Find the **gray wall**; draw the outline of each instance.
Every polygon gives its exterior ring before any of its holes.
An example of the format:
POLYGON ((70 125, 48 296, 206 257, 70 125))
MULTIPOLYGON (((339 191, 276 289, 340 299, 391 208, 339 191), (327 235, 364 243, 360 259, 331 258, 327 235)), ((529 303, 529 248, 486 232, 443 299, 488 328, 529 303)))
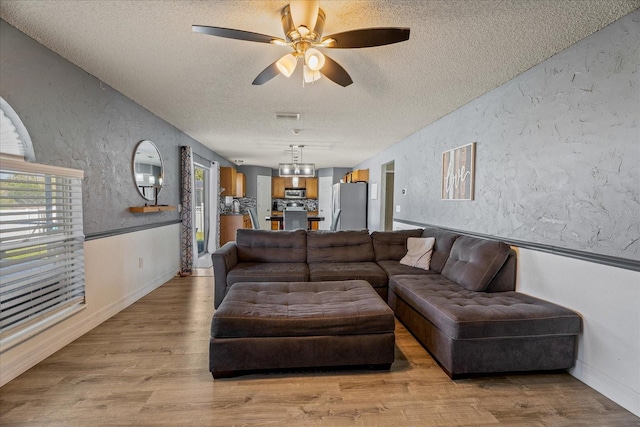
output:
MULTIPOLYGON (((370 169, 371 182, 380 182, 381 164, 395 159, 395 203, 401 210, 395 218, 636 260, 640 259, 640 140, 638 126, 640 107, 639 81, 640 55, 640 11, 636 11, 430 125, 357 166, 370 169), (441 201, 441 152, 477 141, 475 201, 441 201), (408 195, 399 194, 402 188, 408 189, 408 195)), ((380 200, 370 200, 369 224, 371 229, 380 229, 380 200)))
POLYGON ((333 184, 341 182, 340 181, 344 176, 344 175, 353 170, 352 168, 323 168, 318 170, 317 177, 324 177, 331 176, 333 179, 333 184))
POLYGON ((173 205, 179 204, 180 168, 179 146, 191 144, 194 152, 211 161, 219 161, 224 166, 231 163, 134 102, 22 33, 0 19, 0 94, 17 112, 30 134, 38 163, 85 170, 83 189, 84 234, 98 233, 178 219, 178 211, 149 214, 132 214, 127 210, 131 206, 141 206, 146 202, 138 193, 133 180, 131 165, 134 147, 140 140, 150 139, 158 146, 164 163, 164 187, 159 194, 159 203, 173 205))
POLYGON ((237 168, 238 172, 244 173, 245 175, 246 188, 245 197, 257 199, 257 175, 266 176, 272 176, 273 170, 270 168, 258 166, 242 165, 237 168))

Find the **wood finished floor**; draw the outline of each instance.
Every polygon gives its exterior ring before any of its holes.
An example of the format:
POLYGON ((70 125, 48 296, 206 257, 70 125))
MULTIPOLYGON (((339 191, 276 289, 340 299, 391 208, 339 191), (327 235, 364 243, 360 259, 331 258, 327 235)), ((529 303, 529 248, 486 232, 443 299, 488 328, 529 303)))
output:
POLYGON ((640 426, 640 419, 567 374, 509 375, 452 381, 400 323, 396 328, 396 360, 390 372, 361 371, 277 373, 254 375, 214 381, 208 371, 208 347, 210 320, 212 313, 212 277, 202 276, 174 279, 36 366, 0 389, 0 426, 186 425, 194 426, 259 425, 304 425, 455 426, 497 425, 520 426, 640 426))

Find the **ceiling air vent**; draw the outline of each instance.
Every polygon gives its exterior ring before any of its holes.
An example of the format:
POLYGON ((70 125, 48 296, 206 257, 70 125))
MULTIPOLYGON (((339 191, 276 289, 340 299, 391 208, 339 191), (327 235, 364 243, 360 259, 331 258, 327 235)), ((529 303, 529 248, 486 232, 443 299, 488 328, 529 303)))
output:
POLYGON ((276 118, 279 119, 299 120, 300 118, 300 113, 288 113, 285 112, 281 113, 276 113, 276 118))

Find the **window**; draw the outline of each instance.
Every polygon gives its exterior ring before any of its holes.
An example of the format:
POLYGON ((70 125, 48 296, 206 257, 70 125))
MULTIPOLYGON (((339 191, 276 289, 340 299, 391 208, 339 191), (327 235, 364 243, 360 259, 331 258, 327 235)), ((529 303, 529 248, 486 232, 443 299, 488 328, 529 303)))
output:
POLYGON ((7 157, 0 157, 0 346, 4 350, 39 332, 82 308, 85 302, 82 203, 82 171, 35 164, 7 157))

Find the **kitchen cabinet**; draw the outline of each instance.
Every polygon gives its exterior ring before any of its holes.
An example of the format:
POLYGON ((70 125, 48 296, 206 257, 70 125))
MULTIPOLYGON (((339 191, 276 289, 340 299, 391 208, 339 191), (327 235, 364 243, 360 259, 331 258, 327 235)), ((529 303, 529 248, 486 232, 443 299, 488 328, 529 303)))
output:
POLYGON ((220 187, 225 189, 221 194, 221 196, 236 196, 237 188, 237 172, 235 168, 229 167, 220 167, 220 187))
POLYGON ((290 177, 286 177, 285 180, 285 188, 295 188, 304 189, 306 184, 306 180, 305 178, 295 177, 297 178, 290 177), (296 182, 297 179, 297 184, 296 182))
POLYGON ((318 195, 318 178, 296 178, 297 182, 296 186, 293 177, 272 177, 272 198, 278 199, 285 198, 285 188, 289 188, 306 189, 307 194, 307 198, 317 199, 318 195))
POLYGON ((318 178, 306 178, 306 197, 309 199, 317 199, 318 197, 318 178))
POLYGON ((369 170, 367 169, 359 169, 346 174, 344 178, 344 182, 348 183, 363 182, 368 182, 369 180, 369 170))
MULTIPOLYGON (((271 230, 279 230, 280 228, 280 223, 276 221, 270 221, 271 225, 271 230)), ((272 211, 271 216, 282 216, 283 214, 282 212, 278 211, 272 211)))
POLYGON ((246 192, 246 184, 245 175, 242 173, 238 173, 237 170, 231 167, 220 167, 220 187, 226 189, 220 194, 223 196, 244 197, 246 192))
MULTIPOLYGON (((312 230, 318 230, 319 228, 319 221, 313 221, 310 223, 311 229, 312 230)), ((309 211, 308 214, 310 216, 318 216, 318 211, 309 211)))
POLYGON ((246 184, 245 175, 242 173, 237 173, 236 182, 236 192, 235 196, 238 197, 245 197, 246 191, 246 184))
POLYGON ((285 178, 281 177, 273 177, 272 180, 272 198, 281 199, 285 198, 284 197, 285 185, 285 178))
POLYGON ((232 214, 228 215, 220 215, 220 246, 221 246, 230 241, 234 241, 236 237, 236 230, 244 228, 251 228, 251 223, 249 215, 245 214, 232 214))

